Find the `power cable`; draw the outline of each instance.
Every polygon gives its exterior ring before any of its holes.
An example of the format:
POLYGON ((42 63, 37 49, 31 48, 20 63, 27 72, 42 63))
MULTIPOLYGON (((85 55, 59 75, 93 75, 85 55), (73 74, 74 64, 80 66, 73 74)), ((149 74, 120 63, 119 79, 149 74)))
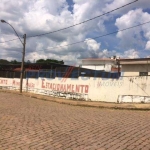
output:
MULTIPOLYGON (((95 37, 91 38, 94 39, 95 39, 107 36, 113 34, 124 31, 130 29, 144 25, 150 23, 150 21, 137 25, 123 29, 116 31, 106 34, 95 37)), ((50 49, 56 48, 59 48, 68 46, 77 44, 85 42, 85 40, 81 40, 83 41, 80 41, 73 43, 61 46, 51 47, 50 49)), ((87 39, 86 41, 90 40, 91 39, 87 39)), ((49 50, 49 49, 45 49, 45 50, 49 50)), ((13 40, 15 40, 14 38, 13 40)))
POLYGON ((14 38, 16 39, 7 40, 9 41, 0 42, 1 43, 11 42, 12 41, 20 39, 18 38, 14 38))
MULTIPOLYGON (((123 29, 119 30, 106 34, 95 37, 91 38, 94 39, 95 39, 107 36, 113 34, 124 31, 130 29, 140 26, 144 25, 148 23, 150 23, 150 21, 137 25, 123 29)), ((61 47, 63 47, 77 44, 85 42, 85 40, 81 40, 83 41, 80 41, 73 43, 61 46, 51 47, 50 49, 61 47)), ((87 41, 91 39, 87 39, 86 41, 87 41)), ((47 50, 48 50, 48 49, 47 48, 47 50)))
POLYGON ((27 36, 27 38, 30 38, 39 36, 43 36, 44 35, 53 33, 68 29, 81 24, 88 22, 95 19, 103 16, 113 12, 117 10, 132 4, 133 3, 137 2, 139 0, 135 0, 135 1, 129 3, 117 8, 102 14, 92 18, 84 21, 70 26, 57 30, 45 33, 32 36, 27 36))
MULTIPOLYGON (((39 36, 43 36, 44 35, 53 33, 68 29, 81 24, 85 23, 100 17, 108 14, 112 12, 127 6, 132 4, 133 3, 137 2, 139 0, 135 0, 135 1, 128 3, 122 6, 107 12, 92 18, 84 21, 70 26, 57 30, 45 33, 32 36, 27 36, 27 38, 31 38, 39 36)), ((4 43, 13 41, 18 39, 19 38, 15 39, 14 39, 3 42, 0 42, 0 43, 4 43)))

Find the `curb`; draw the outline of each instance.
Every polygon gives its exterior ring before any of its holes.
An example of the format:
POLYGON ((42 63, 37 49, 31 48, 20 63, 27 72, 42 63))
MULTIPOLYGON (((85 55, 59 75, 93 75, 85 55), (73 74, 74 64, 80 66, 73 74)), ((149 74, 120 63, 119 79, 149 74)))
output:
POLYGON ((94 102, 90 101, 82 101, 67 99, 56 97, 41 95, 36 94, 32 93, 25 93, 27 92, 20 93, 17 91, 4 90, 0 90, 0 92, 11 93, 24 96, 32 98, 36 98, 37 99, 46 101, 55 102, 62 104, 72 105, 74 106, 91 107, 107 109, 125 110, 135 110, 146 111, 150 111, 150 104, 132 103, 120 103, 122 104, 116 103, 99 102, 92 101, 94 102))

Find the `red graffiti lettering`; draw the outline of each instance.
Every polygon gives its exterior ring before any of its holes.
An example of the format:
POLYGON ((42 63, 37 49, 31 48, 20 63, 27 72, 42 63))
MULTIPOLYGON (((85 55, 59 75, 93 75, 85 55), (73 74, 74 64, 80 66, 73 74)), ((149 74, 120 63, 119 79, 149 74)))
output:
POLYGON ((89 86, 87 85, 85 85, 85 93, 88 93, 89 89, 89 86))
POLYGON ((74 85, 72 85, 72 92, 74 93, 75 92, 74 89, 74 85))
POLYGON ((7 85, 7 80, 0 79, 0 84, 4 84, 7 85))
POLYGON ((79 93, 80 91, 80 85, 76 85, 76 93, 79 93))
POLYGON ((83 93, 83 89, 84 85, 80 85, 81 89, 81 93, 83 93))
POLYGON ((42 88, 47 88, 48 89, 60 91, 65 92, 80 93, 86 93, 86 95, 89 91, 89 85, 79 85, 65 84, 58 84, 46 82, 45 84, 45 79, 42 79, 42 88))
POLYGON ((71 84, 68 85, 67 83, 67 92, 71 91, 71 84))
POLYGON ((60 89, 60 84, 57 84, 57 91, 61 90, 60 89))
POLYGON ((45 84, 44 86, 45 79, 42 79, 42 88, 45 88, 45 84))

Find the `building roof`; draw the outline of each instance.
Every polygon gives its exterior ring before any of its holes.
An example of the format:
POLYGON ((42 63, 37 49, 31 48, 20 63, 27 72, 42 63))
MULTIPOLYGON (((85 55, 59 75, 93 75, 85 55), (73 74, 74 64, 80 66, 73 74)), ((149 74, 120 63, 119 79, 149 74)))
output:
POLYGON ((150 64, 150 58, 138 58, 134 59, 122 59, 118 60, 120 61, 120 65, 134 64, 150 64))
POLYGON ((105 58, 85 58, 87 59, 82 59, 82 61, 92 60, 99 61, 115 61, 115 59, 105 58))
MULTIPOLYGON (((24 69, 27 70, 32 70, 47 69, 54 69, 60 67, 65 67, 63 68, 68 67, 70 66, 61 64, 53 63, 47 63, 49 64, 41 63, 25 63, 24 65, 24 69)), ((11 71, 20 71, 21 64, 0 64, 0 70, 3 70, 8 71, 6 70, 11 71)))
POLYGON ((118 60, 123 61, 144 61, 149 60, 150 62, 150 58, 121 58, 118 60))
MULTIPOLYGON (((121 65, 134 64, 150 64, 150 58, 132 58, 134 59, 126 58, 122 58, 118 59, 117 60, 119 60, 119 61, 121 65)), ((107 58, 86 58, 88 59, 83 59, 82 62, 83 66, 85 64, 94 64, 96 61, 96 64, 103 64, 109 63, 113 64, 111 63, 115 64, 115 62, 116 64, 116 59, 107 58)))
POLYGON ((115 59, 105 58, 86 58, 88 59, 83 59, 82 61, 82 65, 99 65, 102 64, 100 65, 111 64, 115 64, 116 60, 115 62, 115 59))

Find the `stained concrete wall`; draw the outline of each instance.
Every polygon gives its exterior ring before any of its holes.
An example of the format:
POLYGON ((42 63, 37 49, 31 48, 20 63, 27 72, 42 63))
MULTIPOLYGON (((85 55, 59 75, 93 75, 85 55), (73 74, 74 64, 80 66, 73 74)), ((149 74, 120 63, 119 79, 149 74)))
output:
MULTIPOLYGON (((73 99, 91 101, 115 102, 150 102, 150 76, 143 76, 141 77, 122 77, 118 79, 95 78, 85 77, 79 77, 78 79, 64 78, 46 79, 48 78, 28 79, 24 79, 23 82, 23 90, 27 92, 31 92, 39 94, 48 95, 67 98, 69 99, 73 99)), ((21 79, 14 79, 0 78, 0 87, 2 88, 6 88, 12 90, 19 90, 20 80, 21 79)))
POLYGON ((91 78, 90 82, 92 89, 93 90, 89 91, 89 96, 91 96, 93 101, 99 101, 114 102, 141 102, 139 98, 139 101, 134 101, 131 99, 130 101, 126 98, 125 100, 124 96, 129 96, 150 97, 150 77, 146 76, 148 77, 123 77, 117 80, 118 79, 111 79, 105 80, 101 78, 97 78, 94 82, 91 78))
POLYGON ((122 65, 122 71, 127 72, 150 72, 150 64, 129 64, 131 65, 128 64, 126 65, 122 65))

